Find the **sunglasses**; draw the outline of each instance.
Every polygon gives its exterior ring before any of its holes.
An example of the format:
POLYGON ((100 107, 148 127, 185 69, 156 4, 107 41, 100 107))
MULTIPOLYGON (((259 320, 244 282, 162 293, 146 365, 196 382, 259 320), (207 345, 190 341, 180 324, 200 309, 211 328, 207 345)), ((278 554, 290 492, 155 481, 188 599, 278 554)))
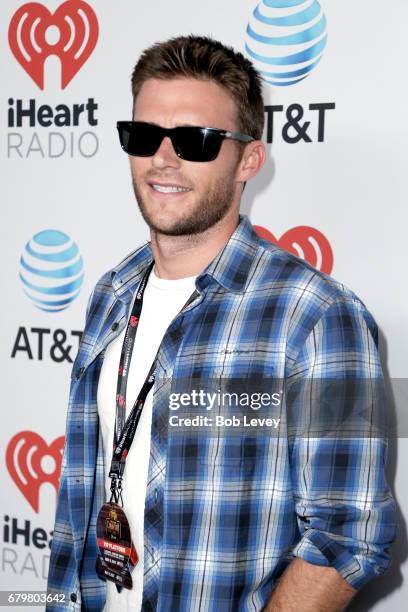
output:
POLYGON ((186 161, 199 162, 206 162, 214 160, 218 155, 224 139, 231 139, 246 143, 255 140, 250 136, 235 132, 213 128, 190 126, 183 126, 172 128, 164 128, 157 125, 144 122, 132 121, 117 121, 117 127, 122 148, 128 155, 146 157, 153 156, 159 148, 164 137, 168 136, 178 157, 186 161))

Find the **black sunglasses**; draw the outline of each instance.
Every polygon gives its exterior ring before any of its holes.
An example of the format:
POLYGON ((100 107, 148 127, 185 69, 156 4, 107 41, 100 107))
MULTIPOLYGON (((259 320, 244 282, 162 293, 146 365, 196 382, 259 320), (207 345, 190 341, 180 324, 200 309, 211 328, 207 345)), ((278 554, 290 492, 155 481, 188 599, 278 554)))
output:
POLYGON ((122 148, 128 155, 145 157, 152 156, 157 152, 164 137, 168 136, 171 140, 175 152, 182 160, 197 162, 205 162, 214 160, 219 153, 222 142, 225 138, 247 143, 255 140, 250 136, 235 132, 213 128, 190 126, 183 126, 172 128, 164 128, 154 124, 135 121, 117 121, 117 127, 122 148))

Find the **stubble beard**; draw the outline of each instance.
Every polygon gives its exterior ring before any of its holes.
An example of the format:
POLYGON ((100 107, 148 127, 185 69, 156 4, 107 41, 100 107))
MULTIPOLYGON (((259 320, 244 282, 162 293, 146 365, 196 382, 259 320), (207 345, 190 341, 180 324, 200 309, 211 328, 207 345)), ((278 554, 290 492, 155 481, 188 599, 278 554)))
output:
POLYGON ((228 176, 214 182, 206 195, 196 202, 194 209, 180 217, 170 224, 161 224, 156 222, 151 214, 148 212, 145 200, 138 186, 134 176, 132 175, 133 188, 140 211, 145 221, 151 230, 169 236, 179 236, 194 235, 202 233, 211 228, 224 218, 232 207, 235 185, 232 173, 228 176))

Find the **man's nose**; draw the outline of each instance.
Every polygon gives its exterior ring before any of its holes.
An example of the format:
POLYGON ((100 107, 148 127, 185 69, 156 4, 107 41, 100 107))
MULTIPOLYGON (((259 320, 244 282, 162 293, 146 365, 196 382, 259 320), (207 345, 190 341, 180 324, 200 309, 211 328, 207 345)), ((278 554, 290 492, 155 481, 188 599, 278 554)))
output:
POLYGON ((157 151, 153 156, 152 160, 152 164, 157 167, 167 167, 165 166, 179 167, 181 161, 174 150, 173 145, 170 138, 167 136, 163 138, 163 139, 157 151))

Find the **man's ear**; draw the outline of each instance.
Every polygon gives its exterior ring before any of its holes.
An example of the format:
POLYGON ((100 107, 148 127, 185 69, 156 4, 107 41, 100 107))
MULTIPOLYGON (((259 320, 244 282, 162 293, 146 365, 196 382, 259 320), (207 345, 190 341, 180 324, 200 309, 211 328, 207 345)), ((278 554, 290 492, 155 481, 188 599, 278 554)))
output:
POLYGON ((241 160, 239 164, 236 178, 237 182, 246 182, 258 174, 265 162, 266 157, 265 144, 260 140, 256 140, 247 144, 243 152, 241 160))

